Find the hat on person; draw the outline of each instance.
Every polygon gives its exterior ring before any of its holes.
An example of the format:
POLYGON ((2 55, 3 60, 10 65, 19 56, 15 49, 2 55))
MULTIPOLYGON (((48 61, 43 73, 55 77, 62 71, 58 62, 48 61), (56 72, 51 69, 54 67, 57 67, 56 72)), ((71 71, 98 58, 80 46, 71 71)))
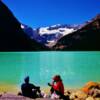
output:
POLYGON ((27 82, 29 81, 29 76, 25 77, 24 81, 27 82))
POLYGON ((57 81, 61 80, 60 75, 55 75, 53 78, 54 81, 57 81))

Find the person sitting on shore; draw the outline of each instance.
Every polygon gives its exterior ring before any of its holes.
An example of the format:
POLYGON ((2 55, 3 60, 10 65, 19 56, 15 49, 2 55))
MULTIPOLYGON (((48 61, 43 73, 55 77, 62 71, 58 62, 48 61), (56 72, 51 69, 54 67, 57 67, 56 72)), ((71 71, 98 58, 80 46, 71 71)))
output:
POLYGON ((28 76, 24 79, 25 83, 24 82, 21 86, 22 95, 26 97, 35 98, 41 97, 41 93, 40 88, 39 86, 35 86, 34 84, 29 83, 29 76, 28 76))
MULTIPOLYGON (((53 80, 51 84, 49 82, 48 85, 51 86, 51 91, 50 89, 51 95, 51 99, 64 99, 65 100, 64 97, 65 99, 64 92, 64 86, 61 78, 60 75, 55 75, 53 78, 53 80)), ((67 98, 66 100, 68 100, 67 98)))

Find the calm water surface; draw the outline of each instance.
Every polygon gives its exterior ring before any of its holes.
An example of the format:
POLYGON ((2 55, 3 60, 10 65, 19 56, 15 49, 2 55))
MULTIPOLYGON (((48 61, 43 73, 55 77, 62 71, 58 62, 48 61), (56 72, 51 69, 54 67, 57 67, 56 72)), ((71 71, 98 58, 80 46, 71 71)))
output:
POLYGON ((100 52, 1 52, 0 55, 0 84, 11 84, 18 85, 20 86, 23 81, 24 77, 28 75, 30 76, 30 80, 35 84, 42 86, 47 86, 47 83, 51 81, 52 76, 56 74, 60 74, 62 78, 65 85, 69 87, 79 87, 83 86, 86 82, 91 81, 95 81, 100 82, 100 52))

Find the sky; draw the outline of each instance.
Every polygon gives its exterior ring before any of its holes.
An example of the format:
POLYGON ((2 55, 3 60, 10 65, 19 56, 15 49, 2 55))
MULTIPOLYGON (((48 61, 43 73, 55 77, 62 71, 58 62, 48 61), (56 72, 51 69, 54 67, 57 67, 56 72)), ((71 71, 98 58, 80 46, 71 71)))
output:
POLYGON ((42 27, 47 26, 58 24, 81 24, 89 20, 94 17, 98 14, 100 13, 100 0, 3 0, 3 1, 10 9, 19 21, 24 24, 28 25, 34 28, 42 27))

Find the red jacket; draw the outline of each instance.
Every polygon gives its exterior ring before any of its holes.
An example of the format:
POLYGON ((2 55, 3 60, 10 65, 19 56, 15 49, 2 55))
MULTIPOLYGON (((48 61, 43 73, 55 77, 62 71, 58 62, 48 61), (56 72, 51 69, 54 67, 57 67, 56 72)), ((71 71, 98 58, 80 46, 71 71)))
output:
POLYGON ((63 94, 64 94, 64 86, 62 82, 63 81, 59 81, 57 82, 55 83, 57 84, 52 84, 52 87, 55 88, 53 89, 58 91, 63 94))

